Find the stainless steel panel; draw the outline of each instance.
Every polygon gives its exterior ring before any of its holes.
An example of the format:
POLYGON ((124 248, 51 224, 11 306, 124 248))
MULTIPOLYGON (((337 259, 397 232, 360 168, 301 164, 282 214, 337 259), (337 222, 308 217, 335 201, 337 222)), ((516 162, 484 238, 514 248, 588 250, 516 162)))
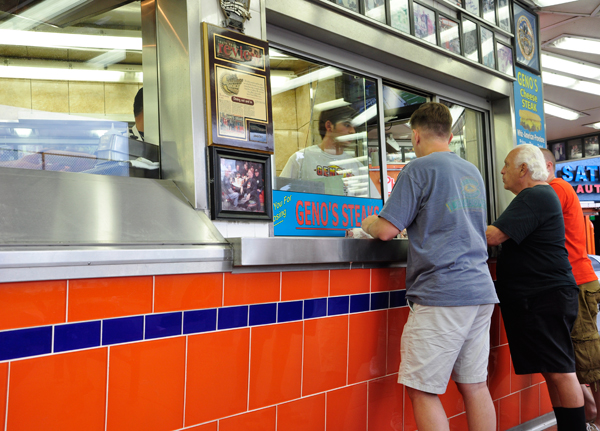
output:
POLYGON ((494 171, 493 177, 496 193, 495 209, 494 220, 505 210, 514 197, 513 193, 504 189, 501 172, 504 165, 504 161, 509 152, 516 146, 516 133, 514 125, 514 109, 513 96, 494 101, 492 113, 493 119, 494 146, 492 148, 492 160, 494 171))
POLYGON ((143 81, 144 91, 144 135, 146 141, 158 145, 160 144, 159 123, 158 77, 158 62, 157 57, 156 0, 142 0, 141 5, 142 39, 143 43, 142 52, 143 81))
POLYGON ((233 245, 234 255, 233 267, 244 266, 302 265, 353 262, 363 263, 368 262, 406 262, 408 246, 408 240, 398 239, 386 242, 375 240, 365 240, 342 238, 300 238, 279 237, 275 238, 231 238, 227 240, 233 245))
POLYGON ((46 171, 38 171, 4 168, 0 169, 0 245, 104 244, 225 244, 225 241, 204 213, 195 211, 172 181, 46 171))

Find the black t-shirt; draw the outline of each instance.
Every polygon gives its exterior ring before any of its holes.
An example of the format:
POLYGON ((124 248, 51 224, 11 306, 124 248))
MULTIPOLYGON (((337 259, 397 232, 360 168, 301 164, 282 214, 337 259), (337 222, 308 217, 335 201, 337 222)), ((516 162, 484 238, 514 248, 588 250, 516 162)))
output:
POLYGON ((565 287, 577 288, 571 269, 565 244, 564 220, 559 199, 553 189, 548 185, 538 185, 521 191, 504 212, 493 224, 510 238, 502 244, 502 250, 497 263, 497 291, 501 302, 506 302, 565 287))

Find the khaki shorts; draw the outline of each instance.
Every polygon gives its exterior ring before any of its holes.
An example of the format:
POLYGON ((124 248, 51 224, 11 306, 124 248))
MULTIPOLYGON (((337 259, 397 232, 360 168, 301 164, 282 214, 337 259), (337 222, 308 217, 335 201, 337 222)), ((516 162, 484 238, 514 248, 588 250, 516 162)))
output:
POLYGON ((591 282, 583 284, 579 286, 579 310, 571 335, 572 340, 575 353, 576 373, 580 383, 585 383, 589 384, 600 381, 600 337, 597 326, 596 321, 598 310, 598 303, 600 300, 600 283, 596 280, 591 282))
POLYGON ((450 377, 457 383, 478 383, 486 381, 489 352, 489 330, 494 304, 471 306, 447 307, 425 306, 409 302, 411 309, 402 337, 401 346, 401 361, 398 382, 412 388, 429 393, 444 394, 450 377))

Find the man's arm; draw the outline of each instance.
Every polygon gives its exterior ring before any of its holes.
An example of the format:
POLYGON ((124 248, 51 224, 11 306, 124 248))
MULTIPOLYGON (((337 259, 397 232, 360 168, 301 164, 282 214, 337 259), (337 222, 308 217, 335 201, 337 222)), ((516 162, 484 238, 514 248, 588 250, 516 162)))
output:
POLYGON ((361 227, 364 231, 373 237, 381 240, 386 241, 390 240, 396 237, 400 232, 393 224, 383 218, 379 217, 375 214, 363 219, 361 227))
POLYGON ((504 242, 510 238, 510 237, 493 225, 488 225, 486 232, 486 237, 488 246, 496 246, 504 242))

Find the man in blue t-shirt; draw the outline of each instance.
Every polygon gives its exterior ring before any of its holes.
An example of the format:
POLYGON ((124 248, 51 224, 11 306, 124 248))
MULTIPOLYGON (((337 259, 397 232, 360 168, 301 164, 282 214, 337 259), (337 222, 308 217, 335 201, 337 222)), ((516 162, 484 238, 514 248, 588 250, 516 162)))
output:
POLYGON ((412 143, 417 157, 403 169, 389 198, 379 215, 370 216, 363 221, 362 228, 374 238, 389 240, 397 236, 400 231, 407 229, 409 245, 406 282, 406 297, 411 310, 402 336, 400 369, 398 381, 406 386, 419 431, 448 430, 448 421, 438 395, 445 392, 450 376, 454 380, 465 401, 469 430, 494 430, 496 423, 494 406, 486 384, 489 349, 489 330, 494 304, 498 302, 487 264, 485 188, 480 174, 475 166, 450 151, 449 144, 452 138, 452 115, 445 105, 437 103, 426 103, 411 115, 412 143))

